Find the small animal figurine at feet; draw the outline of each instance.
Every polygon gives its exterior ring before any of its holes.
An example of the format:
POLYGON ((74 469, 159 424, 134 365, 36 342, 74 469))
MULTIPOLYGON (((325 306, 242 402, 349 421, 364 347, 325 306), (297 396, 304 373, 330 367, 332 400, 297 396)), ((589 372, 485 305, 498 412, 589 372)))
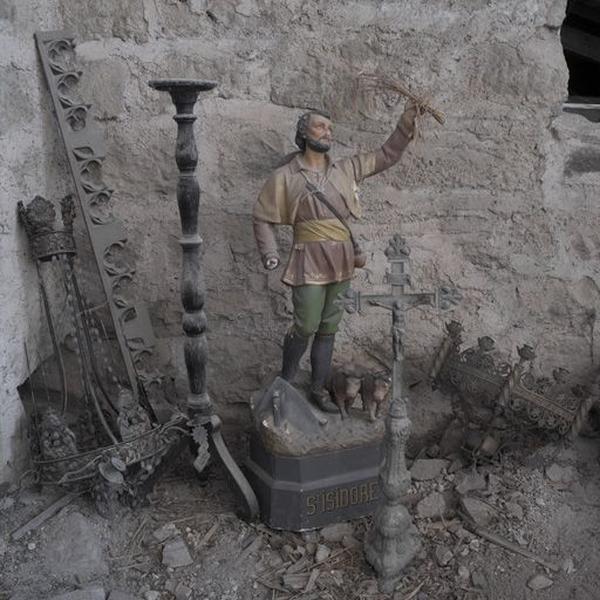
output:
POLYGON ((340 412, 341 418, 343 419, 350 416, 348 411, 354 402, 359 393, 361 386, 361 378, 351 373, 347 372, 342 369, 336 369, 331 376, 328 387, 331 395, 340 412))
POLYGON ((362 378, 362 382, 361 391, 363 410, 368 411, 370 420, 373 423, 381 414, 387 398, 391 385, 391 379, 386 373, 379 373, 373 374, 367 373, 362 378))

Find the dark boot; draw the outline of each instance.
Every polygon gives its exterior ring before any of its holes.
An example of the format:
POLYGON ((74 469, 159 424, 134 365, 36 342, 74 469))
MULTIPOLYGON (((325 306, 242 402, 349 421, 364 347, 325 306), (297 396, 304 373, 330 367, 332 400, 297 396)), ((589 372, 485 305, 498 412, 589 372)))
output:
POLYGON ((320 334, 316 334, 313 341, 311 351, 311 401, 321 410, 325 412, 339 413, 339 410, 331 400, 325 386, 330 374, 335 335, 333 334, 326 335, 320 334))
POLYGON ((291 330, 285 335, 283 346, 283 352, 281 376, 286 381, 291 382, 295 377, 299 367, 299 363, 308 345, 309 338, 298 334, 295 330, 291 330))

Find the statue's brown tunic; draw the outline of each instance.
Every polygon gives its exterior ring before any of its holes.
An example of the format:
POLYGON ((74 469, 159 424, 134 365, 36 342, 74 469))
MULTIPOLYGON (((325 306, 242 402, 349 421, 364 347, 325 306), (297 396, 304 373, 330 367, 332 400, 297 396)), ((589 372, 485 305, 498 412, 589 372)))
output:
POLYGON ((352 279, 354 269, 354 256, 353 245, 346 230, 326 206, 309 192, 306 186, 307 179, 323 192, 328 200, 345 219, 361 216, 360 204, 356 193, 358 184, 364 179, 390 167, 398 161, 410 139, 399 125, 379 150, 333 161, 328 156, 326 173, 310 170, 299 152, 291 161, 274 171, 265 184, 255 205, 253 214, 255 238, 263 260, 272 257, 278 257, 277 245, 272 225, 292 225, 294 229, 294 243, 281 281, 291 286, 314 284, 320 285, 352 279))

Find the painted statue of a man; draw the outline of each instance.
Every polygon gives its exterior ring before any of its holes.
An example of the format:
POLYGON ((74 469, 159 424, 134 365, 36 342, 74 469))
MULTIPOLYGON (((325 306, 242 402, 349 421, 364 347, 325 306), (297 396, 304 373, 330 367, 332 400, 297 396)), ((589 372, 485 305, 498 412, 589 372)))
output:
POLYGON ((329 154, 333 138, 332 122, 326 113, 315 111, 304 113, 298 120, 295 141, 300 150, 285 164, 274 171, 265 184, 254 207, 253 220, 255 237, 264 267, 269 270, 278 268, 280 261, 273 225, 292 225, 294 235, 293 246, 281 280, 292 288, 293 325, 284 338, 281 377, 291 382, 296 374, 299 363, 313 335, 310 359, 311 365, 311 401, 326 412, 338 412, 325 389, 331 366, 335 335, 344 310, 335 303, 336 297, 348 290, 355 268, 355 243, 346 221, 349 217, 360 218, 361 210, 357 193, 358 184, 366 178, 385 170, 397 163, 414 134, 418 107, 409 100, 394 131, 379 149, 334 161, 329 154))

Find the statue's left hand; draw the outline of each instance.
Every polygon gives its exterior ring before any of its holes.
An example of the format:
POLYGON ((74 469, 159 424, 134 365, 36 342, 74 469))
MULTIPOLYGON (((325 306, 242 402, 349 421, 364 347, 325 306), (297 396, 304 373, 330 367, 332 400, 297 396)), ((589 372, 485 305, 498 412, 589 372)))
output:
POLYGON ((413 99, 408 99, 405 105, 404 111, 400 118, 399 125, 406 136, 410 139, 414 138, 415 130, 415 121, 420 112, 418 104, 413 99))

